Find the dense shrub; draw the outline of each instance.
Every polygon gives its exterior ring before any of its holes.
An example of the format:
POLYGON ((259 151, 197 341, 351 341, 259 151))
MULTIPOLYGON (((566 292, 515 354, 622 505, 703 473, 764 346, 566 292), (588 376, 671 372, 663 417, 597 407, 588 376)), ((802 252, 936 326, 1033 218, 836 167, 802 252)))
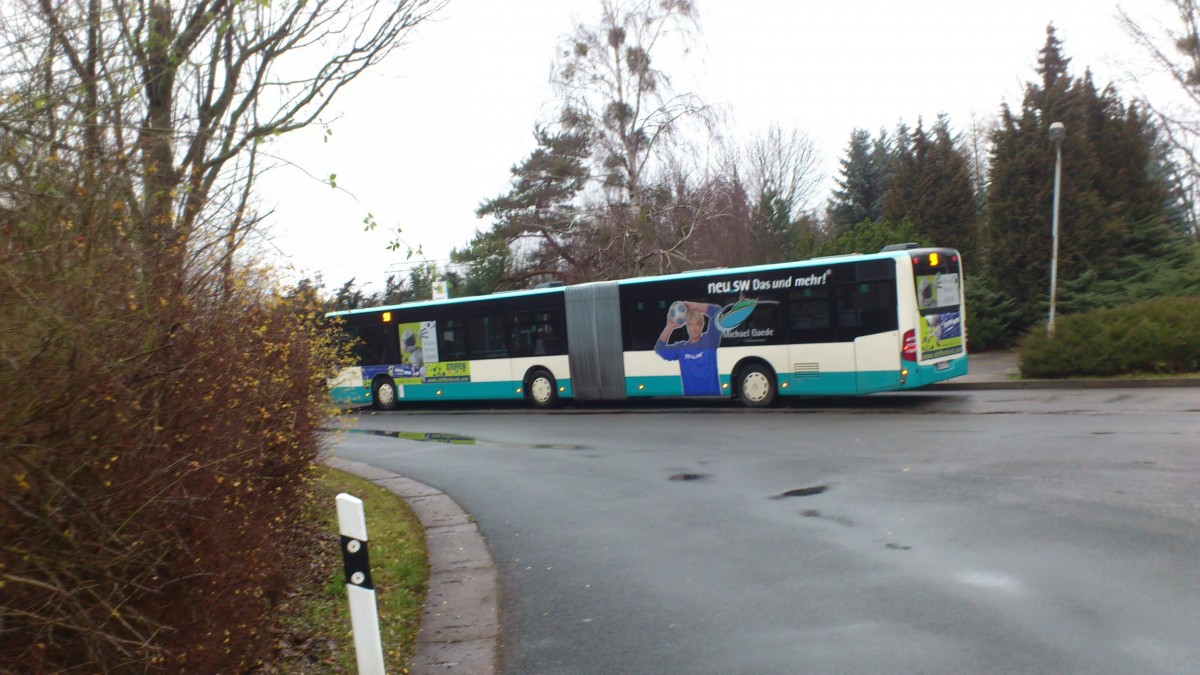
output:
POLYGON ((1030 332, 1022 343, 1020 362, 1022 377, 1051 378, 1074 376, 1105 376, 1129 374, 1171 374, 1200 372, 1200 297, 1164 298, 1120 307, 1061 317, 1057 320, 1054 338, 1047 338, 1044 325, 1030 332))
POLYGON ((34 221, 0 223, 0 525, 0 664, 14 672, 234 672, 246 669, 262 653, 270 607, 279 600, 306 545, 293 531, 320 441, 319 429, 328 412, 323 381, 328 346, 314 315, 244 279, 231 290, 189 279, 172 301, 157 292, 130 256, 121 254, 119 235, 105 243, 58 225, 38 232, 34 221))

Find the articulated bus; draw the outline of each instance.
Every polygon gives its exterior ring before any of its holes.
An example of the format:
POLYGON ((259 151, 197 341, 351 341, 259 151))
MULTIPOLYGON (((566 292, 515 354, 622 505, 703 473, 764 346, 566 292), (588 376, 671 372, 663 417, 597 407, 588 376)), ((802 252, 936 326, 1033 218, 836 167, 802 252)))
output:
POLYGON ((889 245, 879 253, 572 285, 331 313, 354 343, 358 362, 330 381, 332 396, 338 403, 390 410, 407 401, 523 399, 535 407, 550 407, 564 399, 579 401, 618 400, 642 397, 735 397, 751 408, 769 406, 782 396, 853 395, 915 388, 967 374, 965 311, 960 256, 954 249, 889 245))

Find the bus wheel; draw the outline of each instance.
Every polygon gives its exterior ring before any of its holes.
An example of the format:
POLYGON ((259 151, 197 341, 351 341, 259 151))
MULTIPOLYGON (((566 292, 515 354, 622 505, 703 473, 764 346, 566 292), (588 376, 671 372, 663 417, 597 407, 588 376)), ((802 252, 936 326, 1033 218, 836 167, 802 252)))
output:
POLYGON ((537 408, 547 408, 552 407, 557 403, 558 397, 556 381, 550 373, 542 369, 531 372, 527 381, 526 391, 529 401, 537 408))
POLYGON ((755 408, 763 408, 772 405, 776 396, 775 377, 771 369, 759 364, 751 364, 742 369, 739 374, 738 385, 738 395, 744 405, 755 408))
POLYGON ((372 391, 372 404, 375 409, 383 411, 388 411, 396 409, 397 405, 397 390, 394 381, 388 376, 376 378, 373 384, 372 391))

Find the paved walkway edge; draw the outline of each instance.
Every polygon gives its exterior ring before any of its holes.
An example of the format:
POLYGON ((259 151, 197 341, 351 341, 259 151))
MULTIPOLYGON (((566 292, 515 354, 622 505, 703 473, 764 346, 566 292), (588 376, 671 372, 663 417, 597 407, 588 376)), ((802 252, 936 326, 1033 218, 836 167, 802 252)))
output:
POLYGON ((1200 378, 1184 377, 1180 378, 1065 379, 1057 380, 1043 379, 1013 380, 963 381, 953 380, 927 385, 923 390, 1001 390, 1024 389, 1098 389, 1200 387, 1200 378))
POLYGON ((323 462, 331 467, 360 477, 387 489, 404 499, 412 508, 424 528, 430 568, 429 587, 413 657, 407 667, 408 672, 418 675, 429 673, 469 674, 497 672, 499 640, 498 580, 493 561, 482 533, 466 512, 445 493, 401 475, 362 463, 335 457, 324 457, 323 462))

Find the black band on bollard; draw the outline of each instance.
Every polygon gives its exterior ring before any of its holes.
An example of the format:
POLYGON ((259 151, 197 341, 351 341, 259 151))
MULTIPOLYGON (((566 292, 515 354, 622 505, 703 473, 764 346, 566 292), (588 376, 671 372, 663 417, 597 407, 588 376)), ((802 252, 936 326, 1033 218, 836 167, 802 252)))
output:
POLYGON ((370 571, 367 542, 341 535, 341 546, 346 583, 370 590, 374 589, 370 571))

